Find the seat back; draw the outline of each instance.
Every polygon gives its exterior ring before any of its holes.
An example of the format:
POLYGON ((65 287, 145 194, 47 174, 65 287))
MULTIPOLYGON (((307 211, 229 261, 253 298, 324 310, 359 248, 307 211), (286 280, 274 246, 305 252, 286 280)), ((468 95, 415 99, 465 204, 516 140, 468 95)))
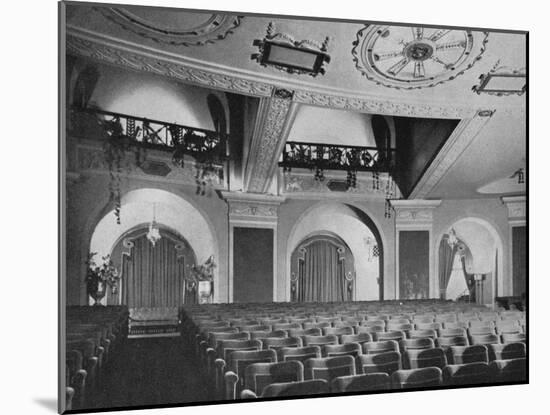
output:
POLYGON ((392 340, 398 341, 406 338, 406 334, 402 331, 388 331, 386 332, 377 332, 373 333, 373 337, 375 341, 392 340))
POLYGON ((264 331, 268 332, 271 331, 271 326, 265 325, 241 325, 236 327, 242 332, 247 332, 264 331))
POLYGON ((515 343, 501 344, 488 344, 489 360, 506 360, 526 357, 526 344, 519 342, 515 343))
POLYGON ((297 337, 286 337, 284 338, 266 338, 262 340, 263 349, 272 349, 277 351, 285 347, 302 347, 302 342, 301 338, 297 337))
POLYGON ((486 345, 471 345, 469 346, 451 346, 449 354, 452 356, 452 364, 461 364, 478 362, 489 363, 488 352, 486 345))
POLYGON ((442 371, 437 367, 429 367, 425 368, 404 370, 399 370, 393 373, 391 377, 392 388, 395 389, 422 388, 429 387, 436 387, 441 385, 442 381, 442 371))
POLYGON ((363 350, 363 354, 375 354, 382 353, 390 351, 399 352, 399 347, 398 342, 394 340, 387 340, 385 341, 378 341, 366 343, 362 344, 363 350))
POLYGON ((475 384, 488 383, 491 381, 489 367, 487 363, 476 362, 478 363, 472 363, 452 365, 448 365, 443 368, 443 381, 444 385, 454 386, 461 385, 471 385, 475 384))
POLYGON ((244 379, 244 372, 247 366, 254 363, 273 363, 277 362, 276 351, 269 349, 267 350, 256 350, 248 351, 238 350, 234 351, 228 355, 228 368, 236 374, 241 381, 244 379))
POLYGON ((308 359, 313 358, 321 358, 322 356, 321 347, 316 345, 315 346, 295 347, 287 348, 283 348, 278 351, 279 361, 286 361, 295 360, 299 361, 304 362, 308 359))
POLYGON ((390 376, 386 373, 372 373, 368 374, 364 374, 345 376, 341 376, 334 379, 331 384, 331 391, 335 393, 358 392, 373 391, 386 390, 390 389, 391 382, 390 381, 390 376))
POLYGON ((301 323, 274 323, 272 326, 273 330, 284 330, 297 329, 301 329, 303 328, 301 323))
POLYGON ((425 338, 429 338, 433 340, 437 339, 437 334, 435 330, 429 329, 424 329, 420 330, 412 330, 408 332, 409 337, 410 339, 425 338))
POLYGON ((499 344, 500 342, 499 336, 495 334, 486 334, 482 335, 471 335, 470 337, 470 341, 472 345, 480 345, 499 344))
POLYGON ((416 338, 414 339, 404 339, 399 341, 400 351, 402 353, 407 350, 412 349, 429 349, 435 347, 434 342, 431 338, 416 338))
POLYGON ((382 326, 374 325, 376 326, 360 326, 356 327, 356 334, 360 334, 365 333, 371 334, 373 336, 375 332, 384 332, 385 328, 382 326))
POLYGON ((334 345, 331 344, 323 346, 322 349, 323 356, 328 357, 347 355, 353 356, 354 358, 362 354, 361 345, 357 343, 348 343, 344 344, 340 344, 334 345))
POLYGON ((305 346, 309 346, 316 345, 320 346, 328 344, 338 344, 338 340, 337 336, 333 335, 319 336, 313 336, 305 335, 307 336, 303 336, 303 341, 305 346))
POLYGON ((321 329, 317 328, 312 328, 310 329, 292 329, 288 330, 288 335, 291 337, 302 337, 306 335, 315 336, 319 336, 323 335, 321 329))
POLYGON ((322 329, 323 333, 324 336, 333 335, 337 336, 344 335, 349 335, 354 334, 354 329, 350 326, 345 326, 341 327, 327 327, 322 329))
POLYGON ((414 369, 432 367, 437 367, 441 369, 447 364, 447 360, 443 349, 437 348, 433 348, 429 349, 410 349, 404 352, 404 362, 406 365, 407 369, 414 369))
POLYGON ((250 332, 250 338, 253 339, 257 339, 262 340, 268 338, 280 338, 287 337, 287 332, 283 330, 278 330, 274 331, 262 331, 250 332))
POLYGON ((357 343, 361 345, 368 342, 372 342, 372 336, 368 333, 358 333, 360 334, 343 335, 339 338, 342 344, 351 343, 357 343))
POLYGON ((209 346, 216 349, 219 342, 225 340, 249 340, 249 334, 245 332, 235 332, 227 333, 223 332, 219 333, 218 332, 214 333, 209 333, 208 342, 209 346))
POLYGON ((467 329, 469 326, 467 322, 468 321, 456 321, 454 322, 444 322, 443 324, 443 328, 446 329, 467 329))
POLYGON ((489 366, 492 382, 523 382, 527 381, 527 362, 526 358, 516 358, 518 359, 498 360, 492 361, 489 366))
POLYGON ((286 361, 288 362, 266 363, 254 363, 247 366, 244 372, 244 388, 248 389, 257 394, 261 394, 265 387, 273 383, 278 383, 302 381, 304 380, 304 367, 302 363, 298 361, 286 361))
POLYGON ((323 379, 330 383, 335 378, 341 376, 355 375, 356 373, 355 361, 353 357, 345 355, 347 356, 342 356, 318 358, 312 358, 305 361, 304 366, 304 373, 305 379, 323 379))
POLYGON ((456 336, 452 337, 441 337, 437 338, 435 342, 436 346, 441 348, 445 350, 452 346, 467 346, 468 344, 468 339, 464 336, 456 336))
POLYGON ((229 354, 237 350, 261 350, 263 344, 258 340, 218 340, 216 350, 216 355, 220 358, 224 359, 227 362, 229 354))
POLYGON ((438 332, 438 337, 447 337, 466 336, 467 334, 466 329, 462 328, 443 328, 445 329, 440 329, 438 332))
POLYGON ((501 335, 502 343, 506 343, 504 344, 510 343, 521 342, 525 343, 526 341, 526 336, 525 334, 513 333, 511 334, 505 333, 501 335))
POLYGON ((357 358, 358 362, 358 371, 365 374, 382 372, 390 375, 397 370, 402 369, 401 354, 396 351, 388 351, 383 353, 373 354, 365 354, 361 355, 357 358))
POLYGON ((307 322, 303 323, 303 328, 307 330, 308 329, 316 328, 321 329, 327 327, 332 327, 331 322, 325 322, 307 322))
POLYGON ((325 394, 329 393, 329 384, 326 380, 320 379, 315 379, 311 380, 307 380, 299 382, 281 383, 274 383, 265 387, 261 395, 263 398, 278 397, 305 396, 320 394, 325 394))

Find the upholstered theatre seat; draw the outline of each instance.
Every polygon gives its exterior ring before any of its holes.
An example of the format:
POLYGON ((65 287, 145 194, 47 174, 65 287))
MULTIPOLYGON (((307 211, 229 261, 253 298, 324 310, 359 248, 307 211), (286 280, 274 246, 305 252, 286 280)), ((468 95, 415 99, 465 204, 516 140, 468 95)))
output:
POLYGON ((386 373, 372 373, 368 374, 364 374, 338 377, 334 379, 331 384, 331 391, 335 393, 358 392, 389 390, 391 385, 390 376, 386 373))
POLYGON ((393 373, 391 377, 392 387, 394 389, 425 388, 430 387, 436 387, 442 385, 442 371, 437 367, 428 367, 426 368, 403 370, 399 370, 393 373))

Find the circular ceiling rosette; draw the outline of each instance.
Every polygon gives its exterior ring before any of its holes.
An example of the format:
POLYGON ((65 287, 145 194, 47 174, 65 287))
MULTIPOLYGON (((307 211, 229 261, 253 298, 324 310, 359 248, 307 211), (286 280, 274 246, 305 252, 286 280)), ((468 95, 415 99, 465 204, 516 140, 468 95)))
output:
POLYGON ((123 7, 113 7, 109 8, 95 8, 107 18, 127 31, 160 43, 183 46, 202 45, 215 42, 224 38, 240 25, 242 16, 227 14, 205 13, 196 13, 159 8, 134 8, 130 10, 123 7))
POLYGON ((472 67, 482 56, 485 51, 489 33, 469 30, 440 29, 421 27, 389 26, 385 25, 367 25, 357 33, 357 39, 353 43, 352 55, 357 69, 370 80, 384 86, 399 89, 415 89, 432 87, 454 79, 472 67))

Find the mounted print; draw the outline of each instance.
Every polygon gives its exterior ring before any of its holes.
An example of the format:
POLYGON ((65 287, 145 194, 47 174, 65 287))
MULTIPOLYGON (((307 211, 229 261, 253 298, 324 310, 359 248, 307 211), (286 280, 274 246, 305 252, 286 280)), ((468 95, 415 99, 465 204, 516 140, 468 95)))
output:
POLYGON ((527 32, 370 21, 303 18, 256 14, 66 1, 60 3, 60 189, 61 223, 59 412, 68 413, 269 400, 528 383, 527 183, 529 176, 527 152, 527 32))

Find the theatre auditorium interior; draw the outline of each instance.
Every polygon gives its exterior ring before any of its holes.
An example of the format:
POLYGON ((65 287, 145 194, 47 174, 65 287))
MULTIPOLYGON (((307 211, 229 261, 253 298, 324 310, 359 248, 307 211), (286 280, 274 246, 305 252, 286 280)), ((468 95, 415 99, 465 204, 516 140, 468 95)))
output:
POLYGON ((527 237, 526 34, 474 29, 287 18, 128 6, 69 3, 61 3, 62 117, 62 265, 61 390, 65 409, 92 409, 254 399, 527 382, 527 237))

